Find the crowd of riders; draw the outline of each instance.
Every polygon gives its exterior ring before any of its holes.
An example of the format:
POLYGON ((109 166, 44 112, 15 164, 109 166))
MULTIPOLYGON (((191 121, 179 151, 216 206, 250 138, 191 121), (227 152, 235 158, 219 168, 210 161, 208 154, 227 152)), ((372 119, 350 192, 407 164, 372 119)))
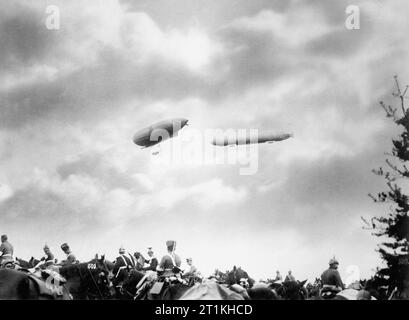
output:
MULTIPOLYGON (((192 279, 202 279, 201 274, 193 264, 192 258, 187 258, 186 261, 189 266, 187 270, 181 270, 181 259, 176 252, 176 241, 170 240, 166 242, 167 252, 159 261, 155 256, 152 247, 148 247, 147 258, 138 252, 131 254, 124 249, 123 245, 119 249, 119 255, 113 263, 113 268, 112 272, 114 285, 120 286, 120 281, 116 281, 119 277, 122 270, 135 269, 144 272, 156 272, 164 277, 175 277, 180 281, 187 278, 192 279)), ((329 261, 329 268, 323 272, 321 276, 322 290, 322 295, 332 295, 345 289, 338 269, 339 263, 335 257, 329 261)), ((2 235, 0 249, 0 268, 11 268, 16 262, 13 255, 13 246, 8 240, 7 235, 2 235)), ((33 267, 35 269, 45 269, 58 263, 47 244, 43 247, 44 255, 33 267)), ((61 248, 67 258, 57 264, 62 266, 79 263, 72 251, 67 243, 62 243, 61 248)), ((296 281, 294 276, 291 270, 289 270, 284 282, 291 281, 296 281)), ((278 283, 283 282, 283 278, 278 270, 276 276, 273 282, 278 283)))

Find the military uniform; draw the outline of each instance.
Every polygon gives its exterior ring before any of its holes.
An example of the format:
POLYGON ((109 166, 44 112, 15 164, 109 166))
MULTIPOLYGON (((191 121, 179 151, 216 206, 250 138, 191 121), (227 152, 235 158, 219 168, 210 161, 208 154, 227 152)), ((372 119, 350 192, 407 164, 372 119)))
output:
POLYGON ((43 267, 47 267, 51 265, 54 265, 55 260, 54 255, 50 252, 52 251, 50 251, 46 253, 45 256, 42 257, 40 261, 44 261, 43 267))
POLYGON ((321 278, 323 286, 320 292, 321 297, 325 298, 332 298, 336 294, 341 291, 345 288, 343 284, 339 273, 337 269, 339 263, 334 256, 329 262, 329 269, 328 269, 322 273, 321 278))
POLYGON ((124 254, 119 254, 121 255, 116 258, 115 264, 113 269, 113 273, 115 277, 119 277, 118 276, 121 271, 122 270, 135 267, 135 263, 133 259, 129 256, 128 255, 123 253, 124 254))
POLYGON ((74 264, 78 263, 78 261, 75 256, 71 251, 70 248, 67 243, 65 243, 61 245, 61 249, 63 250, 66 255, 66 260, 64 260, 59 264, 63 265, 67 265, 74 264))
POLYGON ((338 270, 331 268, 330 268, 323 272, 323 273, 321 276, 322 284, 324 285, 337 287, 342 289, 344 286, 343 284, 339 273, 338 270))
POLYGON ((0 264, 3 265, 8 262, 14 261, 13 254, 14 250, 12 245, 6 240, 2 242, 0 246, 0 255, 1 253, 0 260, 0 264))
POLYGON ((130 255, 125 254, 125 252, 123 248, 120 249, 120 254, 116 259, 114 267, 112 271, 114 276, 112 280, 112 283, 115 288, 116 291, 118 295, 120 291, 121 284, 126 278, 129 269, 131 269, 135 268, 135 262, 130 255))
POLYGON ((152 271, 156 271, 156 269, 159 263, 158 262, 157 258, 156 257, 152 257, 149 259, 145 259, 145 263, 148 263, 149 265, 148 267, 144 267, 142 270, 146 271, 150 270, 152 271))
POLYGON ((174 251, 176 245, 175 241, 170 240, 170 241, 165 242, 168 248, 168 253, 162 257, 162 258, 157 269, 158 271, 162 271, 163 272, 163 276, 169 276, 174 275, 174 269, 175 267, 180 268, 181 264, 181 259, 174 251))

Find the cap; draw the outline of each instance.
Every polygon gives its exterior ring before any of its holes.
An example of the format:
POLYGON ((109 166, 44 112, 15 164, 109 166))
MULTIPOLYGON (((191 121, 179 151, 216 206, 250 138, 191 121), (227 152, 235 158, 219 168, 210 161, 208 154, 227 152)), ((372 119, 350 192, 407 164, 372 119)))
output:
POLYGON ((166 245, 167 247, 174 246, 176 243, 176 241, 172 240, 168 240, 167 242, 166 240, 166 245))
POLYGON ((69 247, 67 243, 63 243, 61 246, 61 248, 62 250, 69 249, 69 247))
POLYGON ((125 253, 125 249, 122 244, 121 247, 119 249, 119 253, 125 253))

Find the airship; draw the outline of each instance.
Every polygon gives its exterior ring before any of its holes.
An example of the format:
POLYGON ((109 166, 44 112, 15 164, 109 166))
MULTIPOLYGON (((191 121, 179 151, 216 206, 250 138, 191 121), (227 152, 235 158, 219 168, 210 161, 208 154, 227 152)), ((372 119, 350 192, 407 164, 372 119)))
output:
POLYGON ((237 136, 233 137, 221 136, 213 137, 211 142, 213 145, 220 146, 242 145, 260 143, 271 143, 288 139, 294 136, 293 134, 289 133, 276 134, 270 133, 261 133, 254 137, 248 136, 241 136, 243 137, 237 136))
POLYGON ((145 148, 151 147, 160 143, 161 142, 176 136, 181 129, 188 124, 188 120, 183 118, 175 118, 158 122, 136 132, 133 137, 133 141, 135 144, 145 148))

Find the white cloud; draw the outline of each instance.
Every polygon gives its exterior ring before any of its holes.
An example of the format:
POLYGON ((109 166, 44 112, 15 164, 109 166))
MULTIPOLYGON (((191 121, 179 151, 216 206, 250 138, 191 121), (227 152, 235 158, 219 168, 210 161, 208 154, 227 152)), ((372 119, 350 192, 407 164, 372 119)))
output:
POLYGON ((334 30, 334 28, 326 23, 323 19, 319 19, 320 13, 316 7, 294 6, 291 11, 283 13, 279 13, 272 10, 262 10, 256 16, 239 18, 234 21, 228 26, 234 29, 245 30, 256 32, 268 32, 279 41, 278 45, 287 45, 291 47, 299 47, 334 30))
POLYGON ((140 12, 135 13, 127 13, 124 18, 121 28, 124 48, 130 50, 131 59, 137 62, 144 63, 149 62, 156 58, 187 67, 190 70, 195 72, 202 71, 207 67, 215 56, 220 53, 222 49, 220 44, 210 38, 206 31, 197 26, 193 26, 186 30, 179 30, 175 29, 167 30, 161 30, 157 24, 146 13, 140 12))
POLYGON ((10 186, 9 186, 5 184, 0 184, 0 202, 1 202, 9 198, 13 195, 13 191, 10 186))

